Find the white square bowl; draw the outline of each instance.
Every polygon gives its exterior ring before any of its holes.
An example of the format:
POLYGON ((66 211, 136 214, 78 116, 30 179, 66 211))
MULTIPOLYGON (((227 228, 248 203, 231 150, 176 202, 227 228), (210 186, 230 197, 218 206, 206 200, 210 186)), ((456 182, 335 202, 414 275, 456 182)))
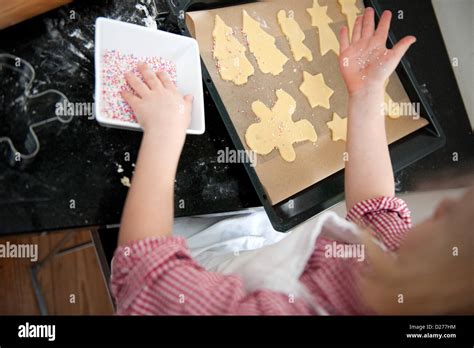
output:
MULTIPOLYGON (((95 117, 101 125, 110 127, 134 130, 142 130, 138 124, 109 118, 101 112, 102 106, 102 78, 103 54, 105 50, 115 50, 123 54, 132 54, 138 57, 161 57, 175 63, 177 72, 177 88, 183 95, 190 94, 194 96, 193 108, 190 127, 187 131, 188 134, 203 134, 205 130, 205 122, 202 77, 199 49, 197 42, 191 38, 141 26, 101 17, 96 20, 95 43, 95 117)), ((178 115, 169 115, 173 117, 178 115)))

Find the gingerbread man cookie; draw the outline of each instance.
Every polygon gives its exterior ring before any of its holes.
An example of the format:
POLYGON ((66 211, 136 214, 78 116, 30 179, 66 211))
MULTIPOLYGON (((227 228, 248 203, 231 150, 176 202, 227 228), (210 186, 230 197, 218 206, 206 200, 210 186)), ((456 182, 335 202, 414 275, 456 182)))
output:
POLYGON ((313 126, 308 120, 293 121, 292 116, 296 109, 296 101, 287 93, 283 89, 276 90, 277 101, 271 110, 262 101, 257 101, 252 104, 252 109, 261 122, 250 125, 245 135, 246 142, 250 148, 258 154, 263 155, 267 155, 277 147, 283 159, 288 162, 293 162, 296 158, 296 154, 292 144, 299 142, 308 141, 317 142, 317 135, 313 126))

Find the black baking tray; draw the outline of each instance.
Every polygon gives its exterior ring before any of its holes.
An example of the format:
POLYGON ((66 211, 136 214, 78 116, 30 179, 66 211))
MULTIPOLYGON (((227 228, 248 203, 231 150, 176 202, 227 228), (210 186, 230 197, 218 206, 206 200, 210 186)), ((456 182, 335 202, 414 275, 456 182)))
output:
MULTIPOLYGON (((280 203, 272 205, 267 196, 254 168, 248 164, 244 165, 265 210, 274 228, 278 231, 285 232, 344 199, 344 169, 300 192, 280 203)), ((420 103, 420 114, 429 122, 427 126, 403 138, 389 146, 393 169, 397 172, 444 146, 446 141, 444 133, 437 120, 436 116, 421 90, 420 86, 413 73, 409 63, 404 57, 396 71, 409 97, 412 102, 420 103)), ((175 21, 183 35, 191 36, 186 24, 185 12, 203 10, 250 3, 255 1, 235 0, 167 0, 171 19, 175 21)), ((230 135, 237 149, 245 149, 237 133, 207 69, 202 61, 203 79, 230 135)), ((364 0, 365 7, 374 7, 377 22, 383 10, 378 0, 364 0)), ((397 41, 392 32, 390 32, 387 45, 389 49, 397 41)))

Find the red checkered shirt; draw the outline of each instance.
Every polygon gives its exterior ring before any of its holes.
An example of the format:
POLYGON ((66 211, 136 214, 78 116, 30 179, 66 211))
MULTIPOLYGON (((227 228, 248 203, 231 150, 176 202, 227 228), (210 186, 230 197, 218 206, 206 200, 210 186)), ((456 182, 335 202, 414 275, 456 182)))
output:
MULTIPOLYGON (((124 315, 310 315, 315 313, 311 306, 302 299, 292 299, 289 295, 265 289, 251 292, 246 291, 242 279, 236 275, 226 275, 207 271, 193 260, 183 238, 177 237, 157 237, 132 242, 117 248, 112 264, 111 290, 117 304, 117 314, 124 315)), ((335 243, 331 239, 320 237, 316 242, 314 250, 300 279, 310 292, 316 304, 323 308, 328 314, 341 315, 371 314, 371 311, 362 302, 356 282, 357 273, 361 263, 354 258, 325 258, 325 245, 335 243)), ((389 250, 396 251, 411 225, 410 212, 403 200, 392 197, 384 197, 360 202, 351 209, 346 218, 354 223, 368 227, 389 250)))

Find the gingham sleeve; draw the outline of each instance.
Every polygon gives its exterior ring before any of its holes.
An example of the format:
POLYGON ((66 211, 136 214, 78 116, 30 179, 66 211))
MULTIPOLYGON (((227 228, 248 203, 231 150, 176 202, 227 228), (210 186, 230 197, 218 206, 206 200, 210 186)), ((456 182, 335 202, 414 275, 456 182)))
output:
MULTIPOLYGON (((309 260, 301 279, 313 296, 315 301, 329 313, 339 315, 347 315, 376 314, 362 301, 363 297, 358 282, 358 273, 365 264, 365 253, 357 254, 347 257, 334 257, 326 255, 327 250, 348 244, 337 242, 329 238, 319 237, 316 242, 315 250, 309 260)), ((360 202, 350 209, 346 219, 354 223, 367 228, 390 250, 396 250, 404 238, 406 233, 411 227, 410 211, 403 200, 392 197, 381 197, 360 202)))
POLYGON ((129 243, 116 249, 112 263, 111 290, 116 302, 117 314, 122 315, 228 315, 232 314, 247 315, 309 314, 310 310, 301 300, 290 304, 287 296, 276 292, 266 291, 247 292, 241 278, 236 275, 225 275, 206 271, 192 259, 184 239, 177 237, 155 237, 129 243))
POLYGON ((411 214, 406 204, 402 199, 394 197, 381 197, 360 202, 351 208, 347 215, 346 219, 362 226, 367 227, 376 234, 376 236, 389 250, 393 250, 397 249, 402 241, 405 237, 407 231, 412 228, 411 218, 411 214))

